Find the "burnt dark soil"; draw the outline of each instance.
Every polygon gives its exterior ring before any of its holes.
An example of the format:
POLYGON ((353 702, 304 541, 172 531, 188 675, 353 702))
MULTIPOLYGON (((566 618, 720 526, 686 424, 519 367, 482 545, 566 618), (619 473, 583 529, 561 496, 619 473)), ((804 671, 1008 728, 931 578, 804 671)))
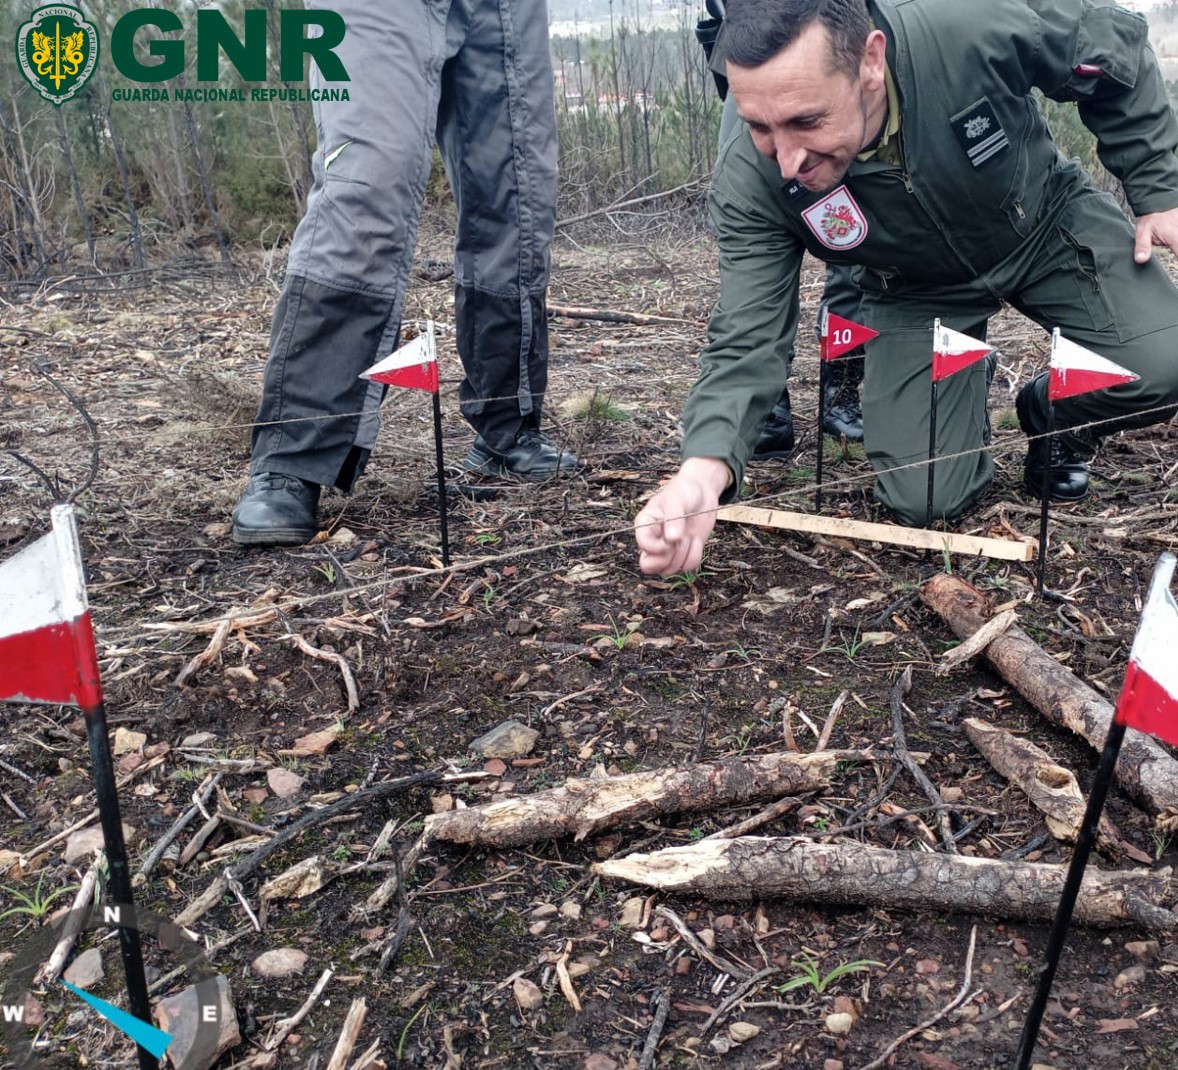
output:
MULTIPOLYGON (((244 1039, 222 1066, 326 1066, 351 1000, 364 996, 369 1011, 349 1066, 375 1041, 386 1066, 638 1068, 661 998, 670 1002, 654 1066, 863 1067, 962 988, 970 928, 978 930, 968 1000, 899 1047, 889 1066, 973 1070, 1010 1065, 1045 943, 1046 925, 776 899, 712 902, 603 881, 587 868, 597 859, 693 841, 757 812, 693 812, 592 837, 502 850, 427 846, 385 907, 364 905, 407 854, 431 809, 537 792, 567 779, 782 750, 808 751, 845 691, 829 746, 878 749, 879 761, 844 764, 829 787, 757 834, 802 834, 911 850, 936 850, 937 823, 923 792, 891 758, 890 691, 906 666, 914 672, 905 715, 909 749, 928 752, 925 772, 952 803, 962 854, 1061 863, 1071 857, 1030 804, 974 751, 959 723, 974 714, 1030 737, 1090 786, 1096 753, 1043 719, 981 662, 938 677, 933 664, 956 640, 918 599, 921 581, 949 568, 1018 611, 1022 627, 1093 687, 1115 696, 1154 561, 1178 540, 1174 425, 1111 439, 1094 465, 1094 495, 1076 508, 1055 510, 1049 582, 1062 598, 1032 598, 1032 567, 721 525, 699 574, 657 580, 639 575, 629 522, 677 457, 678 424, 717 284, 707 241, 628 243, 557 250, 553 303, 662 316, 648 325, 554 318, 547 424, 587 465, 577 476, 537 487, 473 482, 457 470, 472 435, 457 413, 458 364, 450 334, 440 336, 453 570, 440 568, 429 399, 412 391, 389 394, 380 445, 354 496, 325 495, 326 542, 280 552, 245 551, 229 541, 227 516, 243 484, 276 280, 260 260, 241 279, 199 262, 171 265, 150 279, 70 280, 9 294, 0 309, 0 537, 6 557, 45 532, 53 498, 76 490, 110 725, 146 735, 141 746, 117 758, 135 869, 214 773, 223 774, 207 808, 230 813, 190 861, 162 860, 139 891, 143 904, 174 917, 206 890, 232 859, 340 794, 417 771, 490 771, 487 778, 398 793, 310 830, 273 854, 241 890, 256 912, 261 883, 314 855, 335 877, 306 898, 270 898, 260 933, 231 894, 189 927, 211 955, 231 983, 244 1039), (732 1003, 739 984, 690 948, 653 906, 663 904, 750 974, 776 967, 732 1003), (539 730, 532 753, 512 762, 475 759, 470 741, 508 719, 539 730), (278 946, 308 952, 302 973, 279 981, 258 976, 250 962, 278 946), (265 1043, 306 998, 326 966, 335 974, 309 1014, 271 1056, 265 1043), (208 661, 176 682, 228 614, 239 618, 208 661), (358 708, 349 711, 341 663, 310 656, 287 637, 342 658, 358 687, 358 708), (289 754, 296 739, 328 729, 335 737, 323 753, 289 754), (789 984, 810 961, 822 982, 842 964, 854 967, 825 987, 789 984), (302 779, 287 798, 269 790, 275 768, 302 779), (97 431, 95 476, 86 419, 38 368, 71 393, 97 431), (853 1016, 847 1034, 827 1030, 832 1011, 853 1016)), ((1170 938, 1135 930, 1072 930, 1036 1058, 1047 1067, 1165 1069, 1178 1058, 1178 952, 1170 938)), ((3 748, 4 908, 78 884, 90 860, 65 864, 63 839, 33 851, 93 807, 85 740, 75 710, 10 706, 3 748)), ((1035 534, 1037 506, 1020 487, 1024 441, 1012 417, 1013 391, 1046 361, 1047 336, 1011 312, 991 324, 1003 361, 991 395, 998 476, 987 498, 959 531, 1035 534)), ((793 462, 756 465, 746 497, 789 508, 812 509, 816 351, 807 330, 794 371, 800 445, 793 462)), ((1095 866, 1172 866, 1178 851, 1148 816, 1115 791, 1108 808, 1123 841, 1120 857, 1094 857, 1095 866)), ((132 1056, 76 1014, 45 1026, 45 1057, 67 1065, 127 1065, 132 1056)), ((827 512, 876 520, 863 451, 828 443, 827 512)), ((451 322, 450 282, 415 277, 406 319, 451 322)), ((0 946, 15 947, 36 921, 27 911, 0 917, 0 946)), ((107 941, 104 996, 117 998, 118 958, 107 941)), ((808 272, 803 323, 811 323, 821 278, 808 272)), ((183 848, 204 821, 199 817, 176 841, 183 848)), ((51 1013, 63 1000, 48 989, 40 998, 51 1013)))

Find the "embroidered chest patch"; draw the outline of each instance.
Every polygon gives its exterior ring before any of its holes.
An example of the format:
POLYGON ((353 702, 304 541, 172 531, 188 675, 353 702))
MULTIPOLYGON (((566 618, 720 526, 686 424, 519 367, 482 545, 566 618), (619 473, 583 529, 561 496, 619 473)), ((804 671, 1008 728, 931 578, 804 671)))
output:
POLYGON ((998 120, 992 104, 985 97, 949 119, 956 137, 965 150, 972 165, 976 168, 1009 146, 1009 142, 1005 132, 998 120))
POLYGON ((830 249, 845 250, 859 245, 867 236, 868 226, 865 216, 844 184, 801 213, 804 220, 821 243, 830 249))

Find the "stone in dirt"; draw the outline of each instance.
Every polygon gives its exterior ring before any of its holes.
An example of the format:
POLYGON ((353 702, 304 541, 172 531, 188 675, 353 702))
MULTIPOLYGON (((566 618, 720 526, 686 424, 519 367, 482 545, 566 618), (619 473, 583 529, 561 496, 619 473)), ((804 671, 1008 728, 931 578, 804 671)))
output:
POLYGON ((112 748, 112 753, 115 757, 138 751, 145 745, 147 738, 146 734, 120 727, 115 730, 112 748))
POLYGON ((219 975, 214 979, 215 990, 212 1003, 208 1003, 208 993, 204 985, 199 993, 196 986, 191 986, 159 1002, 154 1011, 157 1026, 173 1037, 166 1055, 171 1066, 182 1066, 187 1070, 210 1070, 224 1052, 242 1043, 228 978, 219 975), (203 1013, 207 1023, 210 1013, 219 1024, 219 1033, 214 1043, 208 1045, 202 1028, 200 1050, 196 1048, 197 1028, 203 1013))
POLYGON ((497 726, 470 743, 469 749, 475 753, 487 758, 511 759, 528 755, 534 747, 541 733, 512 719, 497 726))
MULTIPOLYGON (((101 825, 95 825, 72 834, 67 840, 64 852, 64 861, 68 864, 72 865, 88 859, 97 851, 105 847, 101 825)), ((135 830, 124 822, 122 826, 123 837, 126 844, 131 845, 137 837, 135 830)))
POLYGON ((583 1070, 618 1070, 619 1064, 617 1061, 602 1053, 595 1053, 586 1057, 585 1061, 583 1065, 583 1070))
POLYGON ((282 979, 301 973, 305 966, 308 956, 306 952, 298 949, 285 947, 269 950, 259 955, 251 962, 251 970, 260 976, 271 979, 282 979))
POLYGON ((215 734, 211 732, 198 732, 185 737, 181 742, 180 746, 185 749, 205 747, 215 742, 217 738, 215 734))
POLYGON ((290 770, 278 766, 267 771, 267 782, 271 791, 280 798, 289 798, 298 793, 304 783, 304 778, 290 770))
POLYGON ((330 728, 308 734, 298 738, 291 749, 278 751, 280 755, 298 757, 321 756, 333 745, 343 730, 339 725, 335 725, 330 728))
POLYGON ((854 1020, 851 1014, 841 1012, 827 1015, 825 1019, 825 1027, 828 1032, 835 1035, 844 1035, 850 1032, 854 1024, 854 1020))
POLYGON ((1160 956, 1160 943, 1156 940, 1149 940, 1145 941, 1130 941, 1125 944, 1125 950, 1136 958, 1146 961, 1155 959, 1160 956))
POLYGON ((544 999, 541 989, 533 982, 526 978, 520 977, 513 982, 513 993, 517 1003, 522 1011, 531 1011, 543 1007, 544 999))
POLYGON ((620 918, 620 924, 626 928, 639 928, 642 924, 646 901, 644 897, 632 897, 623 902, 620 918))
POLYGON ((1114 987, 1119 989, 1139 984, 1145 980, 1147 974, 1144 966, 1138 965, 1128 967, 1116 976, 1114 983, 1114 987))
POLYGON ((741 1044, 757 1036, 761 1031, 759 1027, 751 1023, 739 1021, 730 1024, 727 1031, 730 1038, 737 1044, 741 1044))
POLYGON ((103 979, 105 975, 100 949, 90 948, 78 955, 65 970, 63 974, 64 979, 78 988, 87 989, 103 979))

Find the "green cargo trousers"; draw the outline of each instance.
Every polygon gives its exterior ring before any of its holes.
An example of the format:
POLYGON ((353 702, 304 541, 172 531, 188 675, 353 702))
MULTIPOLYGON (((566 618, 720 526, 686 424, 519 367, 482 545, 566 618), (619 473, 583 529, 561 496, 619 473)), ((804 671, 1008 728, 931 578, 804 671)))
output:
MULTIPOLYGON (((1134 230, 1112 197, 1082 186, 1072 193, 1064 207, 1033 232, 1018 252, 968 284, 917 287, 873 270, 857 269, 856 278, 863 290, 860 320, 882 334, 868 344, 863 401, 866 450, 876 473, 875 497, 907 525, 924 525, 927 505, 932 325, 935 317, 952 328, 984 340, 989 319, 1005 301, 1050 332, 1057 326, 1063 336, 1139 374, 1139 381, 1059 401, 1055 406, 1055 427, 1067 430, 1066 445, 1090 456, 1101 436, 1170 419, 1178 405, 1178 290, 1156 258, 1142 266, 1133 262, 1134 230)), ((994 463, 983 441, 986 394, 985 363, 980 362, 939 384, 934 505, 934 516, 952 520, 972 506, 992 482, 994 463)))

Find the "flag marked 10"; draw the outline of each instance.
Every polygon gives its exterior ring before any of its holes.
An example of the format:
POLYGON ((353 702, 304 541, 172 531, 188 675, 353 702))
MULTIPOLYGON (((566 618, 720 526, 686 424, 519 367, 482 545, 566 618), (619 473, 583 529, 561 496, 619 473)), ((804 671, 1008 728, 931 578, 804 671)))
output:
POLYGON ((824 320, 820 337, 820 358, 825 361, 834 360, 878 336, 879 332, 833 313, 827 312, 824 320))

